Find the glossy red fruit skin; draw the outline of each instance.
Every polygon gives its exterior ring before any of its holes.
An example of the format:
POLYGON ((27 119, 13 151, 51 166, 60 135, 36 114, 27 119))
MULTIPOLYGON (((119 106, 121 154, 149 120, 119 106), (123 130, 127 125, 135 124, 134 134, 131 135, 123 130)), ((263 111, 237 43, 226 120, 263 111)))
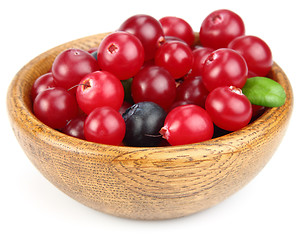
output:
POLYGON ((193 61, 193 55, 192 51, 189 46, 179 41, 170 41, 172 42, 167 42, 162 45, 157 51, 155 55, 155 64, 164 68, 169 71, 173 78, 177 79, 182 77, 188 73, 192 67, 193 61))
POLYGON ((207 58, 214 50, 210 48, 202 47, 197 47, 197 48, 193 50, 193 63, 192 68, 191 75, 196 76, 202 76, 203 67, 205 62, 207 58))
POLYGON ((245 27, 243 21, 240 16, 233 12, 229 10, 225 9, 221 9, 213 12, 208 15, 203 21, 200 30, 199 35, 201 44, 205 47, 209 47, 215 49, 227 47, 230 41, 237 37, 245 34, 245 27))
POLYGON ((187 44, 185 41, 179 38, 172 36, 165 36, 165 40, 164 43, 167 42, 177 41, 181 41, 183 43, 187 44))
POLYGON ((62 130, 62 132, 70 136, 85 140, 84 131, 84 123, 87 116, 85 115, 80 115, 70 120, 67 124, 62 130))
POLYGON ((31 89, 31 98, 34 102, 35 97, 41 92, 49 88, 55 87, 55 85, 52 73, 51 72, 49 73, 43 74, 43 75, 37 78, 33 84, 32 88, 31 89))
POLYGON ((167 141, 173 146, 178 145, 188 144, 195 143, 208 140, 212 138, 214 130, 213 123, 208 113, 202 107, 195 105, 192 104, 188 105, 179 106, 170 111, 167 116, 163 127, 160 132, 167 141))
POLYGON ((36 117, 45 124, 54 129, 62 129, 66 125, 68 121, 77 116, 78 112, 78 106, 74 95, 70 94, 66 89, 58 87, 50 88, 39 93, 35 99, 33 105, 33 111, 36 117))
POLYGON ((164 35, 162 27, 159 21, 153 17, 145 14, 139 14, 131 17, 124 21, 119 28, 120 31, 125 31, 135 35, 141 42, 144 48, 145 61, 149 60, 154 58, 155 53, 157 49, 164 41, 164 35))
POLYGON ((241 36, 234 39, 228 44, 228 48, 230 48, 236 51, 242 55, 247 63, 249 71, 258 76, 266 76, 271 69, 273 63, 272 54, 269 46, 261 39, 255 36, 248 35, 244 36, 241 36))
POLYGON ((188 101, 182 100, 175 100, 171 106, 168 111, 169 112, 175 108, 180 106, 192 104, 194 103, 188 101))
POLYGON ((176 95, 176 86, 175 81, 168 71, 161 67, 157 66, 147 66, 142 69, 133 79, 131 87, 131 92, 133 99, 135 103, 147 101, 153 102, 161 106, 166 112, 172 104, 175 99, 176 95))
POLYGON ((201 76, 191 76, 183 81, 177 88, 176 99, 176 101, 186 101, 191 103, 192 104, 198 105, 202 107, 203 109, 205 106, 205 102, 206 98, 209 93, 207 89, 205 87, 203 83, 203 80, 201 76))
POLYGON ((110 107, 106 106, 107 107, 100 107, 93 110, 87 117, 85 121, 84 128, 84 133, 86 140, 93 142, 111 145, 120 145, 125 135, 126 128, 125 123, 120 113, 114 109, 110 107))
POLYGON ((190 46, 194 45, 195 38, 193 30, 189 23, 188 23, 183 19, 177 17, 171 16, 167 16, 162 18, 158 21, 161 23, 165 36, 173 36, 183 40, 185 42, 190 46))
POLYGON ((102 70, 110 72, 114 75, 121 80, 124 80, 133 77, 140 69, 144 62, 144 50, 141 41, 135 36, 127 32, 117 31, 108 35, 103 39, 99 45, 98 49, 97 58, 99 66, 102 70))
POLYGON ((252 104, 252 120, 254 120, 261 116, 264 112, 266 108, 267 107, 252 104))
POLYGON ((52 71, 54 82, 57 86, 62 87, 68 89, 78 84, 81 79, 87 74, 99 70, 98 64, 95 58, 89 53, 85 51, 80 49, 76 49, 72 48, 73 49, 68 49, 60 53, 55 59, 52 66, 52 71))
POLYGON ((124 101, 122 105, 119 109, 119 113, 122 115, 128 108, 132 106, 132 104, 125 101, 124 101))
POLYGON ((87 51, 87 52, 91 54, 96 51, 97 51, 98 47, 93 47, 91 48, 87 51))
POLYGON ((210 92, 206 99, 205 108, 211 117, 215 125, 222 129, 229 131, 235 131, 240 129, 246 126, 250 122, 252 115, 252 106, 250 102, 240 89, 232 86, 225 86, 214 89, 212 92, 210 92))
POLYGON ((92 73, 85 76, 80 82, 77 88, 76 97, 79 106, 87 115, 96 108, 104 106, 109 106, 118 111, 122 105, 124 97, 124 90, 121 81, 115 76, 109 72, 105 71, 96 71, 92 73))
POLYGON ((207 90, 210 91, 218 87, 225 86, 235 86, 241 88, 246 84, 248 74, 248 70, 246 62, 242 56, 235 51, 231 49, 225 48, 220 49, 216 50, 209 55, 206 60, 203 66, 202 72, 203 82, 207 90))

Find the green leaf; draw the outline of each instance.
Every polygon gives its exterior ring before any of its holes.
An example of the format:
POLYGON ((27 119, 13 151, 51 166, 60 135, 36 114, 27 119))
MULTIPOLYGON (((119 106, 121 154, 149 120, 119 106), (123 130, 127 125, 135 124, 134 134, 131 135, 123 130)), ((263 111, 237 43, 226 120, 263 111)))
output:
POLYGON ((121 82, 123 86, 124 90, 124 100, 129 103, 133 103, 133 100, 131 94, 131 86, 133 78, 130 78, 126 80, 122 80, 121 82))
POLYGON ((257 105, 268 107, 277 107, 282 106, 285 102, 286 96, 285 92, 283 88, 280 84, 273 80, 269 78, 263 77, 252 77, 254 78, 249 78, 246 83, 242 89, 244 95, 246 95, 249 100, 252 104, 257 105))

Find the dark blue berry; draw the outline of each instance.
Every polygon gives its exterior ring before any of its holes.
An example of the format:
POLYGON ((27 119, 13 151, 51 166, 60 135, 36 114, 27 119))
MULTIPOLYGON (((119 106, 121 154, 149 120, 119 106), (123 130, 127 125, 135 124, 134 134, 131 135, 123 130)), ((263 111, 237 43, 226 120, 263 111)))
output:
POLYGON ((166 112, 158 104, 151 102, 140 102, 133 105, 125 111, 122 115, 126 125, 126 133, 123 141, 125 145, 129 146, 144 147, 153 147, 158 146, 162 138, 159 132, 163 126, 166 116, 166 112))

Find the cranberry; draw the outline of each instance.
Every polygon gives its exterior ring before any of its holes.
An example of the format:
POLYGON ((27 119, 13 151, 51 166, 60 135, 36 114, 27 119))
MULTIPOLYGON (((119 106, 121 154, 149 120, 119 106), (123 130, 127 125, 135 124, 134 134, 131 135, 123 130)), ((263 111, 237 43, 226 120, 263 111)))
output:
POLYGON ((254 120, 261 116, 264 112, 266 108, 267 107, 252 104, 252 120, 254 120))
POLYGON ((91 54, 96 51, 97 51, 98 48, 97 47, 94 47, 90 48, 87 52, 91 54))
POLYGON ((122 115, 128 108, 132 106, 133 105, 127 102, 125 100, 119 110, 119 113, 122 115))
POLYGON ((31 89, 31 99, 34 100, 37 95, 41 92, 49 88, 55 87, 55 83, 54 82, 52 73, 46 73, 36 79, 31 89))
POLYGON ((184 41, 191 47, 194 43, 195 38, 193 30, 191 26, 183 19, 176 17, 171 16, 167 16, 160 19, 159 22, 161 23, 165 36, 173 36, 183 40, 184 41))
POLYGON ((121 80, 127 79, 135 75, 139 70, 143 64, 144 60, 144 52, 143 47, 139 39, 135 36, 129 33, 119 31, 121 32, 115 32, 108 35, 104 38, 100 44, 98 49, 98 53, 97 57, 99 66, 102 70, 110 72, 114 75, 121 80))
POLYGON ((119 79, 112 74, 108 72, 104 71, 96 71, 87 75, 81 80, 77 89, 76 98, 79 106, 87 115, 96 108, 103 106, 109 106, 113 108, 118 111, 121 106, 123 102, 124 96, 124 92, 123 87, 119 79))
POLYGON ((228 48, 231 48, 239 53, 243 56, 247 63, 249 71, 258 76, 266 76, 271 69, 273 63, 271 50, 267 44, 261 39, 255 36, 240 36, 231 41, 228 45, 228 48))
POLYGON ((67 49, 59 54, 55 59, 52 66, 52 71, 55 85, 61 87, 68 89, 78 84, 79 82, 86 74, 99 70, 99 67, 94 57, 89 53, 83 50, 79 49, 67 49))
POLYGON ((163 44, 157 51, 155 57, 155 64, 164 68, 168 70, 175 79, 181 78, 189 72, 192 66, 193 62, 193 56, 192 51, 189 46, 179 41, 171 41, 163 44))
POLYGON ((199 106, 191 104, 192 105, 185 105, 177 107, 170 111, 167 116, 165 120, 164 125, 161 129, 160 132, 165 139, 172 145, 180 145, 194 143, 203 141, 211 139, 213 135, 214 128, 213 123, 208 113, 204 109, 199 106))
POLYGON ((69 93, 66 89, 58 87, 50 88, 39 93, 34 101, 33 108, 34 113, 37 118, 44 123, 49 126, 55 129, 62 129, 66 125, 68 121, 77 116, 78 112, 78 108, 75 97, 69 93))
POLYGON ((235 131, 240 129, 245 126, 250 122, 252 114, 252 107, 250 102, 247 97, 243 94, 241 89, 231 86, 224 86, 215 89, 209 93, 206 100, 205 107, 207 111, 211 117, 213 121, 218 127, 228 131, 235 131))
POLYGON ((213 12, 208 15, 203 21, 201 26, 199 35, 200 37, 200 41, 203 46, 208 47, 215 49, 227 47, 230 41, 237 37, 245 34, 245 27, 243 22, 241 18, 235 13, 229 10, 222 9, 213 12))
POLYGON ((220 49, 216 50, 210 54, 207 58, 203 67, 203 73, 202 71, 203 80, 205 87, 210 91, 218 87, 223 86, 235 86, 239 88, 243 87, 247 81, 248 71, 247 65, 243 57, 235 51, 231 49, 225 48, 220 49))
POLYGON ((189 104, 193 104, 192 102, 184 100, 175 100, 173 104, 171 106, 168 111, 169 112, 175 108, 179 106, 187 105, 189 104))
POLYGON ((204 47, 198 47, 193 50, 193 57, 194 61, 193 62, 191 74, 195 76, 201 76, 202 74, 204 64, 207 58, 213 51, 213 49, 204 47))
POLYGON ((100 107, 93 110, 87 117, 85 121, 84 128, 84 133, 86 140, 99 143, 111 145, 119 145, 122 141, 125 135, 125 129, 126 131, 125 123, 120 113, 111 107, 106 106, 104 107, 100 107))
POLYGON ((206 98, 209 92, 208 91, 205 87, 201 76, 192 76, 187 79, 186 79, 177 87, 176 100, 177 101, 187 101, 193 104, 198 105, 204 108, 206 98))
POLYGON ((85 140, 84 131, 84 124, 86 117, 86 115, 80 115, 70 120, 67 124, 62 130, 62 132, 70 136, 74 137, 85 140))
POLYGON ((133 79, 131 87, 131 92, 133 99, 135 103, 149 101, 156 103, 162 107, 163 109, 168 110, 171 105, 175 99, 176 95, 176 88, 175 81, 168 71, 161 67, 157 66, 149 66, 143 68, 133 79))
POLYGON ((133 16, 129 18, 123 22, 119 29, 121 31, 125 31, 135 35, 141 42, 144 48, 145 60, 149 60, 154 58, 154 55, 157 49, 164 41, 164 35, 162 27, 160 23, 156 19, 151 16, 143 14, 139 14, 133 16))
POLYGON ((165 42, 179 41, 185 44, 188 44, 183 40, 174 36, 165 36, 165 42))

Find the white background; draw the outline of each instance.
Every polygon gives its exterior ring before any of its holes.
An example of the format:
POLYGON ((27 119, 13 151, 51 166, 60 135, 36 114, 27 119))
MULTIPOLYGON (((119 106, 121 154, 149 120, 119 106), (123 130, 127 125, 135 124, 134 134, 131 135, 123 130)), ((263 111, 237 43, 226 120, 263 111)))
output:
POLYGON ((0 218, 1 222, 0 239, 149 239, 300 239, 299 227, 300 223, 300 177, 299 136, 299 94, 300 90, 299 77, 299 42, 299 13, 297 1, 265 1, 261 0, 241 1, 187 1, 162 0, 142 1, 94 1, 88 0, 56 1, 11 0, 1 1, 0 8, 1 43, 0 60, 1 82, 0 93, 1 101, 0 130, 1 148, 0 173, 0 218), (188 21, 195 31, 199 31, 202 20, 212 11, 221 8, 231 9, 242 17, 246 26, 246 33, 258 36, 265 40, 272 49, 274 60, 283 68, 290 80, 294 90, 295 98, 294 112, 287 132, 280 146, 270 161, 257 177, 240 191, 213 208, 184 218, 162 221, 137 221, 118 218, 92 210, 76 202, 58 190, 39 173, 27 158, 15 139, 8 120, 6 106, 6 94, 9 83, 20 68, 37 55, 53 47, 71 40, 94 34, 115 30, 127 18, 135 14, 142 13, 151 15, 158 19, 168 15, 178 16, 188 21))

